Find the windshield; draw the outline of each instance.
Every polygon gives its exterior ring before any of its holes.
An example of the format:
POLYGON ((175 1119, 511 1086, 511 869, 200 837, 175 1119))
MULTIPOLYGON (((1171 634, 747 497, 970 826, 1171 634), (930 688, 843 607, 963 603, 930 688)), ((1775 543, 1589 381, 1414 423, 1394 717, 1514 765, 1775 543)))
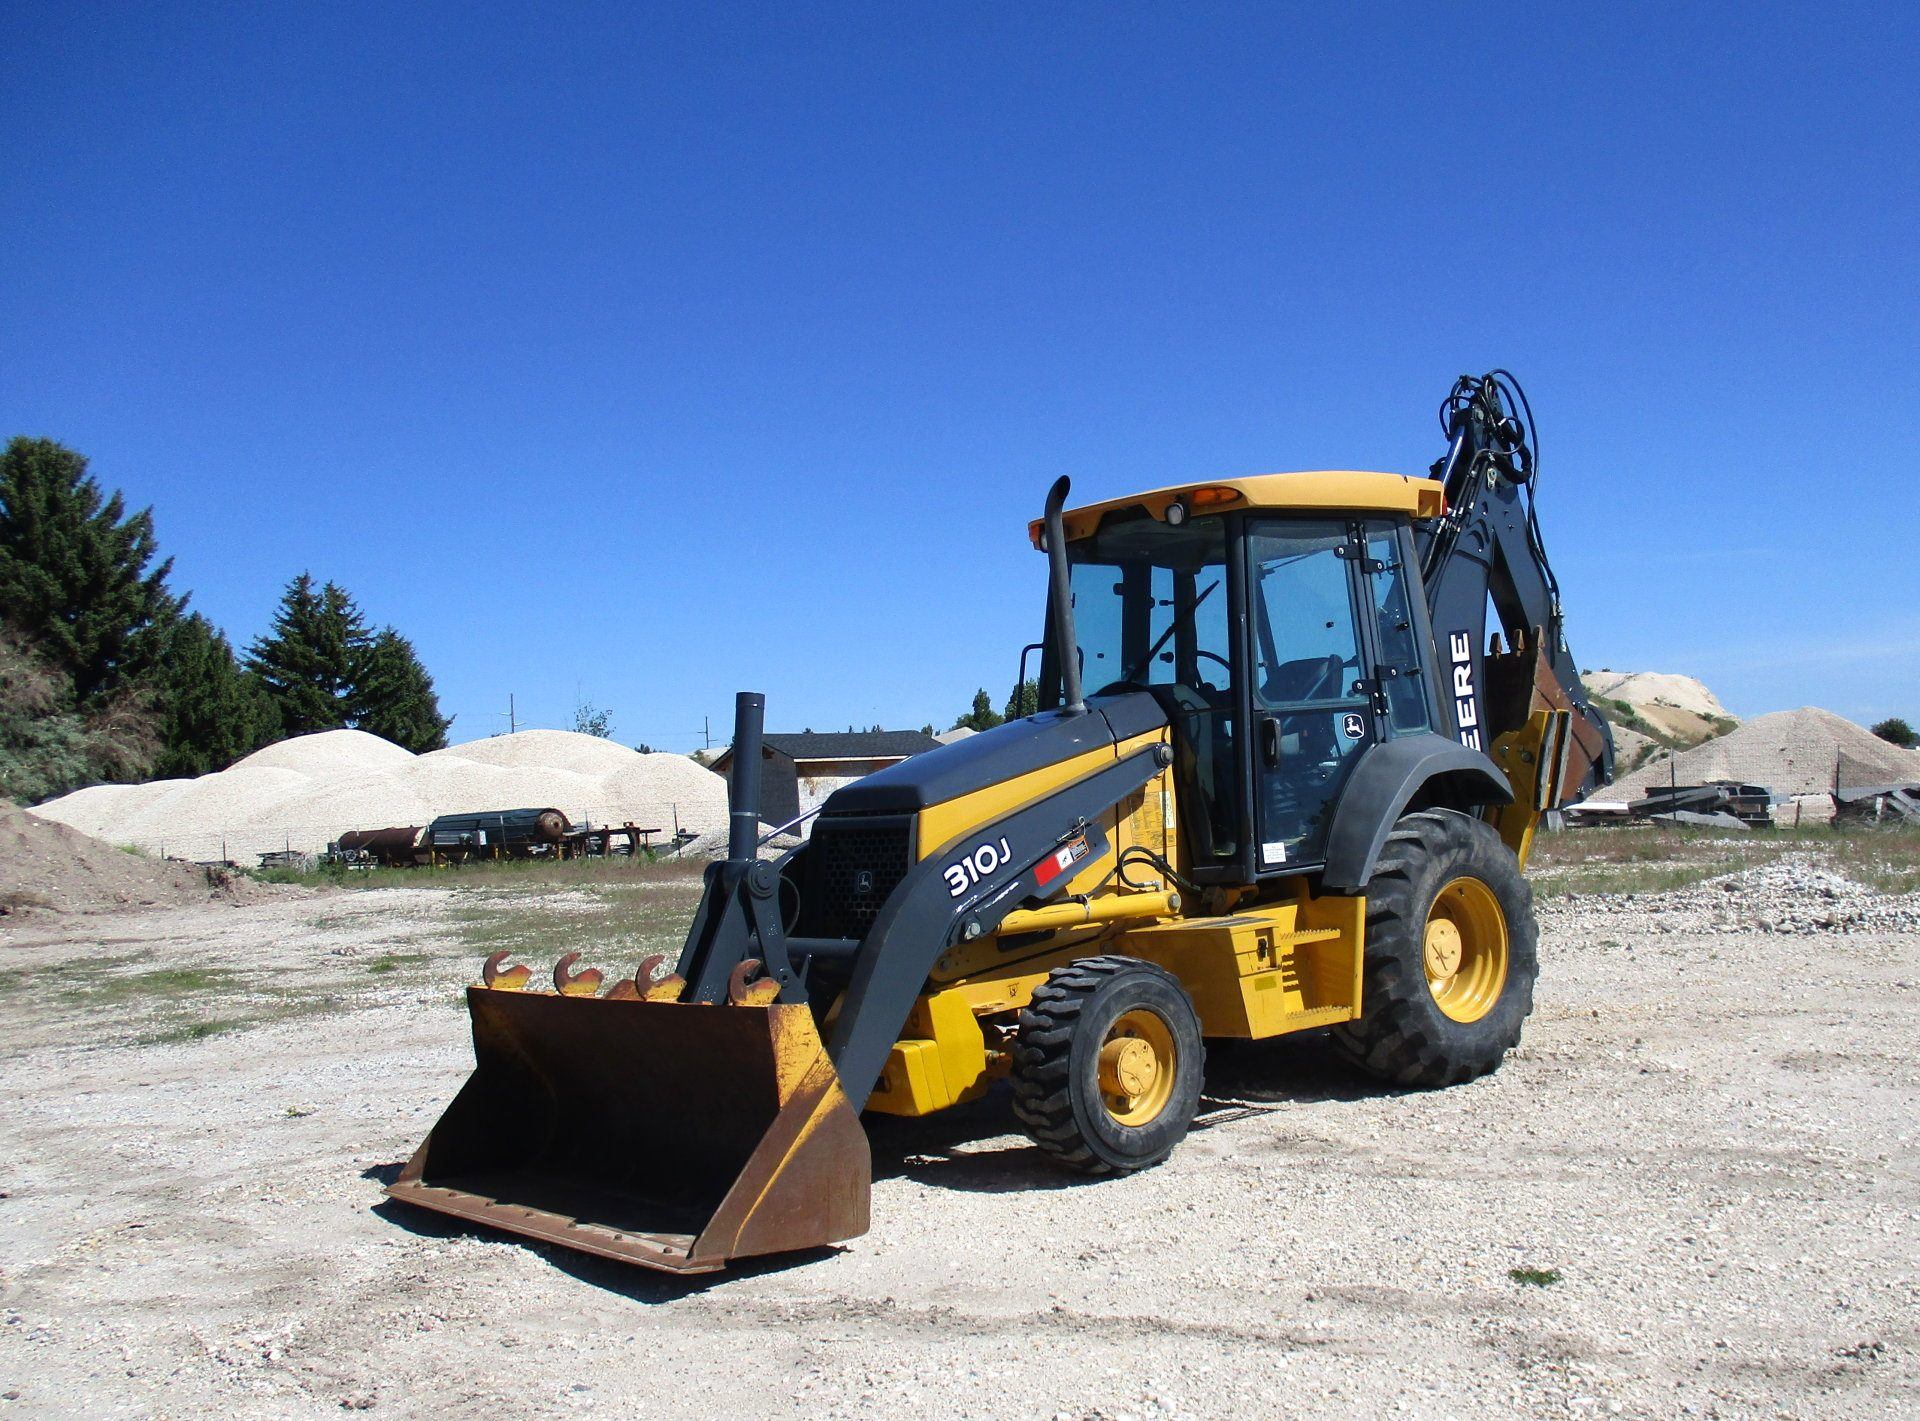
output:
POLYGON ((1082 680, 1088 693, 1161 685, 1182 685, 1219 698, 1230 688, 1224 522, 1217 518, 1202 518, 1176 528, 1137 514, 1108 519, 1096 534, 1069 545, 1075 628, 1082 661, 1082 680))

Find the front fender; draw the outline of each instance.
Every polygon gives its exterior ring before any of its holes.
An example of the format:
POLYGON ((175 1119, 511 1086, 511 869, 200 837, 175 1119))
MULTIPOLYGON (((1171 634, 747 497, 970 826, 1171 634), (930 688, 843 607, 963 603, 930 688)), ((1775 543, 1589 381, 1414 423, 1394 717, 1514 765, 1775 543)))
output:
POLYGON ((863 942, 827 1049, 849 1101, 863 1106, 936 959, 957 940, 968 920, 987 933, 1032 889, 1034 866, 1078 826, 1094 826, 1104 813, 1151 781, 1163 768, 1158 745, 1137 752, 1056 790, 1036 802, 964 834, 914 866, 891 895, 863 942), (1009 852, 996 869, 961 897, 952 892, 944 870, 966 844, 985 839, 1005 839, 1009 852))

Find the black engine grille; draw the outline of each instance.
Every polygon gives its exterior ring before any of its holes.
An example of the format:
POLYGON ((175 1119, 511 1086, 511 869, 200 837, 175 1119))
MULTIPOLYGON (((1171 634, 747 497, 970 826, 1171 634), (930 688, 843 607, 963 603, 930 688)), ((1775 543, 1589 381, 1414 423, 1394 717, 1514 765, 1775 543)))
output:
POLYGON ((806 853, 805 885, 798 932, 805 936, 860 938, 870 929, 881 907, 911 867, 914 818, 910 815, 859 815, 816 819, 806 853))

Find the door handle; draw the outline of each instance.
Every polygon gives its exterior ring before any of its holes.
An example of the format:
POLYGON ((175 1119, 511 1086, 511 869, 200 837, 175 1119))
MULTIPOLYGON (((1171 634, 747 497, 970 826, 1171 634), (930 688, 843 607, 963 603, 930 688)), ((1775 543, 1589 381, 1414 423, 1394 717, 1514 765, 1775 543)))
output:
POLYGON ((1259 736, 1263 763, 1268 769, 1277 768, 1280 758, 1281 740, 1279 722, 1275 717, 1261 717, 1259 736))

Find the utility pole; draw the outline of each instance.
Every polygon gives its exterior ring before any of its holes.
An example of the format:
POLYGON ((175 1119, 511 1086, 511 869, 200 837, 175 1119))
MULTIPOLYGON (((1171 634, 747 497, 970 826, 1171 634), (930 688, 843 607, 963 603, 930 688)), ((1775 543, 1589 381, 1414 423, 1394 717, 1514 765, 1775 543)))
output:
POLYGON ((703 716, 703 737, 704 747, 707 751, 711 749, 711 737, 710 716, 703 716))
POLYGON ((517 725, 514 694, 510 691, 509 702, 510 735, 517 732, 517 725))

